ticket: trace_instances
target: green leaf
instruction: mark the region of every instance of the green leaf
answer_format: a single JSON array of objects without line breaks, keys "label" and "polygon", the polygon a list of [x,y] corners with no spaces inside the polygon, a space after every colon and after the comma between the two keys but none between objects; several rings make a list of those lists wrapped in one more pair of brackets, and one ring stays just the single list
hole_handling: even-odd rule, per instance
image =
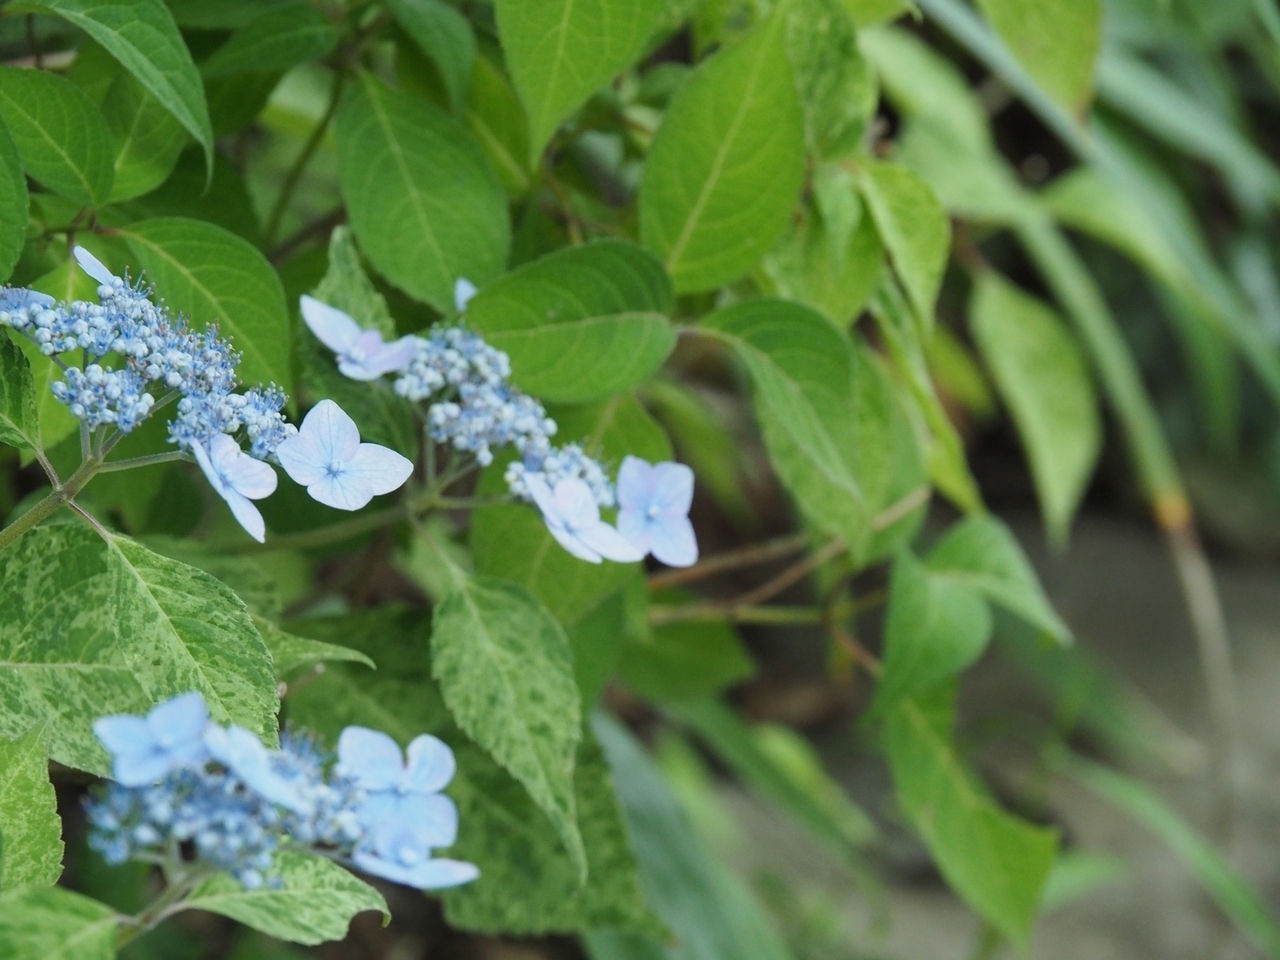
[{"label": "green leaf", "polygon": [[950,732],[954,717],[954,689],[948,684],[924,699],[900,701],[889,715],[884,736],[899,802],[921,835],[950,887],[992,926],[1019,947],[1026,949],[1041,898],[1041,892],[1057,856],[1058,836],[1054,830],[1029,824],[997,807],[957,756]]},{"label": "green leaf", "polygon": [[662,921],[670,927],[677,947],[667,948],[663,941],[599,929],[585,937],[589,954],[596,960],[664,960],[720,960],[788,960],[792,956],[767,921],[767,912],[742,883],[715,860],[697,836],[648,755],[627,730],[611,718],[597,713],[592,725],[607,756],[634,844],[643,892]]},{"label": "green leaf", "polygon": [[848,412],[854,408],[853,358],[849,338],[812,309],[784,301],[763,299],[739,303],[709,316],[700,328],[731,345],[751,375],[754,407],[774,469],[807,518],[817,528],[834,536],[843,536],[856,554],[865,546],[870,533],[866,503],[854,469],[857,443],[855,422]]},{"label": "green leaf", "polygon": [[970,305],[970,325],[976,342],[1004,402],[1008,406],[1029,459],[1050,538],[1059,543],[1065,542],[1071,521],[1093,471],[1102,445],[1101,416],[1085,358],[1075,339],[1054,311],[989,270],[978,277]]},{"label": "green leaf", "polygon": [[315,298],[348,314],[364,329],[377,331],[387,339],[395,338],[395,324],[384,297],[379,293],[365,272],[351,232],[344,226],[338,226],[331,234],[328,251],[329,266],[321,282],[312,293]]},{"label": "green leaf", "polygon": [[871,70],[859,51],[854,22],[840,0],[793,0],[787,13],[786,50],[795,75],[799,100],[804,113],[806,140],[811,154],[825,158],[840,157],[857,149],[866,125],[877,105],[878,91]]},{"label": "green leaf", "polygon": [[45,187],[85,206],[99,206],[105,203],[111,191],[113,175],[111,137],[101,111],[85,93],[67,79],[47,71],[0,67],[0,110],[14,138],[27,173]]},{"label": "green leaf", "polygon": [[[579,691],[584,713],[590,710],[600,698],[617,665],[628,618],[628,590],[622,590],[605,599],[575,623],[567,631],[573,658],[575,683]],[[637,576],[633,584],[644,590],[642,578]]]},{"label": "green leaf", "polygon": [[459,841],[449,854],[480,866],[481,880],[444,893],[446,918],[454,927],[481,932],[512,935],[582,932],[603,927],[665,936],[665,931],[649,910],[640,891],[637,867],[608,768],[596,740],[587,730],[578,748],[574,776],[575,803],[588,865],[588,880],[582,885],[578,867],[559,844],[544,815],[516,782],[473,746],[458,752],[459,772],[453,791],[459,806]]},{"label": "green leaf", "polygon": [[29,210],[29,197],[20,154],[7,125],[0,116],[0,278],[8,279],[25,244]]},{"label": "green leaf", "polygon": [[60,887],[24,887],[0,894],[0,955],[15,960],[112,960],[116,957],[115,942],[118,919],[115,911],[106,905]]},{"label": "green leaf", "polygon": [[288,393],[292,388],[289,317],[285,305],[283,288],[274,269],[257,249],[240,237],[207,222],[177,217],[145,220],[118,230],[159,294],[170,307],[189,316],[197,329],[215,323],[243,356],[236,376],[247,385],[276,383]]},{"label": "green leaf", "polygon": [[896,558],[891,575],[884,641],[883,670],[866,716],[868,720],[880,717],[904,700],[922,695],[972,665],[985,650],[992,631],[992,617],[984,600],[968,586],[932,572],[905,549]]},{"label": "green leaf", "polygon": [[103,774],[108,768],[106,755],[89,727],[98,716],[114,713],[144,713],[159,702],[192,689],[204,694],[214,719],[239,723],[271,742],[275,738],[277,701],[270,657],[245,607],[224,585],[202,571],[158,555],[132,541],[114,535],[107,544],[93,531],[74,522],[37,527],[8,547],[0,578],[0,735],[24,734],[34,720],[47,719],[52,725],[51,757],[67,765]]},{"label": "green leaf", "polygon": [[860,168],[858,178],[859,186],[895,270],[900,278],[923,331],[931,329],[935,304],[948,258],[951,235],[950,225],[946,212],[928,185],[909,169],[897,163],[872,161]]},{"label": "green leaf", "polygon": [[228,874],[220,873],[203,882],[187,899],[186,906],[223,915],[279,939],[310,945],[345,938],[350,919],[362,911],[377,910],[389,917],[389,910],[383,897],[378,891],[333,862],[322,857],[288,851],[278,854],[277,863],[281,885],[249,890]]},{"label": "green leaf", "polygon": [[462,730],[519,780],[549,819],[586,880],[587,862],[576,819],[573,789],[574,756],[581,733],[580,697],[574,682],[570,644],[560,625],[526,589],[494,578],[458,576],[453,589],[435,609],[432,621],[432,669],[448,707]]},{"label": "green leaf", "polygon": [[286,632],[275,624],[260,617],[254,617],[254,622],[272,658],[276,678],[283,681],[295,675],[304,668],[310,668],[322,663],[345,662],[361,663],[372,669],[376,669],[375,663],[362,652],[343,646],[296,636]]},{"label": "green leaf", "polygon": [[532,175],[529,160],[527,121],[517,95],[502,71],[479,52],[474,59],[465,122],[509,195],[515,197],[523,196],[530,188]]},{"label": "green leaf", "polygon": [[499,33],[509,68],[529,118],[531,159],[535,162],[561,121],[583,104],[590,95],[635,61],[666,15],[666,0],[544,0],[535,4],[513,0],[496,0],[495,9]]},{"label": "green leaf", "polygon": [[302,63],[325,56],[337,45],[338,33],[332,23],[319,9],[306,3],[300,2],[272,7],[239,29],[201,65],[201,72],[207,78],[247,72],[254,73],[286,71]]},{"label": "green leaf", "polygon": [[450,6],[438,0],[387,0],[387,5],[401,26],[438,69],[449,95],[449,101],[455,113],[461,112],[466,103],[472,75],[476,44],[474,31],[466,17]]},{"label": "green leaf", "polygon": [[101,107],[114,144],[114,178],[109,199],[115,203],[147,194],[164,183],[172,172],[187,141],[187,132],[173,115],[131,73],[121,71],[107,89]]},{"label": "green leaf", "polygon": [[988,515],[968,517],[955,524],[927,557],[927,567],[979,592],[989,600],[1048,634],[1060,643],[1071,643],[1072,634],[1053,609],[1023,551],[1006,526],[998,519]]},{"label": "green leaf", "polygon": [[407,94],[391,90],[370,74],[362,74],[357,85],[348,93],[336,119],[342,193],[348,206],[352,228],[371,262],[390,282],[442,312],[452,312],[455,280],[463,276],[479,286],[502,272],[511,241],[505,193],[467,132],[448,114]]},{"label": "green leaf", "polygon": [[49,778],[47,761],[49,737],[48,724],[41,722],[16,739],[0,738],[0,832],[4,839],[3,858],[0,862],[0,891],[27,885],[53,885],[62,874],[63,843],[55,793]]},{"label": "green leaf", "polygon": [[[267,556],[233,555],[218,552],[210,544],[201,541],[164,536],[149,536],[143,541],[143,545],[161,555],[204,571],[231,589],[254,617],[277,619],[282,609],[281,586],[275,574],[279,564],[278,553]],[[94,480],[95,486],[106,478],[100,477]]]},{"label": "green leaf", "polygon": [[[502,505],[474,510],[469,534],[476,571],[520,584],[529,589],[566,628],[571,628],[581,617],[620,588],[636,569],[635,565],[614,563],[590,564],[573,557],[554,540],[536,508],[526,505]],[[631,394],[620,394],[596,404],[557,408],[551,411],[558,424],[557,443],[579,442],[587,452],[609,464],[618,464],[628,453],[653,462],[671,459],[671,447],[663,431]],[[497,462],[482,475],[479,493],[505,493],[507,489],[502,477],[505,465]]]},{"label": "green leaf", "polygon": [[161,0],[28,0],[23,5],[58,15],[83,31],[104,48],[143,84],[202,146],[208,163],[212,165],[213,135],[200,77],[170,12]]},{"label": "green leaf", "polygon": [[1067,775],[1148,828],[1173,850],[1204,890],[1245,934],[1269,957],[1280,958],[1280,923],[1273,908],[1213,845],[1194,830],[1150,788],[1135,779],[1085,759],[1068,754],[1063,757]]},{"label": "green leaf", "polygon": [[843,5],[859,28],[872,26],[898,17],[905,13],[914,12],[918,15],[919,11],[913,0],[843,0]]},{"label": "green leaf", "polygon": [[1074,114],[1083,115],[1092,96],[1095,63],[1102,41],[1102,0],[1073,0],[1061,3],[1047,3],[1036,0],[978,0],[978,4],[996,31],[1035,80],[1048,94]]},{"label": "green leaf", "polygon": [[[709,696],[750,677],[756,672],[756,664],[743,647],[735,629],[727,622],[674,622],[650,628],[641,619],[641,630],[627,631],[618,662],[619,676],[626,685],[647,700],[661,702],[676,701]],[[664,591],[654,598],[657,603],[672,605],[697,598],[686,591]]]},{"label": "green leaf", "polygon": [[33,377],[29,361],[7,332],[0,339],[0,442],[32,450],[42,449]]},{"label": "green leaf", "polygon": [[213,5],[204,0],[165,0],[179,26],[201,30],[231,30],[243,27],[268,9],[285,4],[296,2],[296,0],[221,0]]},{"label": "green leaf", "polygon": [[749,787],[812,834],[823,847],[837,853],[844,861],[859,864],[863,858],[860,851],[873,840],[877,832],[872,820],[847,797],[842,787],[823,770],[821,762],[806,740],[787,728],[774,725],[750,725],[723,703],[709,699],[666,706],[663,710],[696,734]]},{"label": "green leaf", "polygon": [[561,250],[521,267],[485,287],[467,306],[467,321],[493,346],[506,352],[511,360],[513,381],[528,393],[548,402],[578,403],[596,400],[638,384],[656,371],[675,346],[675,333],[666,316],[673,307],[672,289],[660,262],[639,247],[624,241],[607,240]]},{"label": "green leaf", "polygon": [[784,231],[796,206],[804,174],[804,123],[791,68],[785,52],[785,21],[775,15],[741,42],[712,56],[683,84],[667,110],[647,158],[640,195],[640,230],[643,243],[663,258],[679,293],[709,289],[734,280],[751,269]]}]

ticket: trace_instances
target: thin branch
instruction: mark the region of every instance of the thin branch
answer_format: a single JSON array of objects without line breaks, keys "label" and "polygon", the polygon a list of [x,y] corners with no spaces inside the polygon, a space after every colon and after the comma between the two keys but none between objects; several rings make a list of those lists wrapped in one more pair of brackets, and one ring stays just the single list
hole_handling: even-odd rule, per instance
[{"label": "thin branch", "polygon": [[274,242],[282,220],[302,175],[322,141],[338,109],[346,79],[345,71],[337,70],[335,74],[326,111],[308,139],[287,175],[285,181],[269,216],[264,232],[264,245],[270,247]]},{"label": "thin branch", "polygon": [[874,518],[871,525],[873,531],[878,532],[885,530],[930,500],[932,493],[932,487],[925,485],[914,490],[898,501],[888,507]]},{"label": "thin branch", "polygon": [[302,246],[314,238],[326,236],[338,225],[346,221],[347,217],[346,208],[342,207],[328,213],[301,228],[284,241],[268,255],[269,262],[274,266],[278,267],[289,259]]},{"label": "thin branch", "polygon": [[136,457],[117,461],[105,462],[99,467],[98,472],[103,473],[113,472],[164,463],[191,459],[181,451],[170,451],[163,453]]},{"label": "thin branch", "polygon": [[652,575],[648,579],[649,589],[655,589],[689,583],[725,571],[767,562],[802,550],[808,542],[806,536],[797,534],[757,543],[709,557],[695,565],[680,569],[675,569]]},{"label": "thin branch", "polygon": [[837,537],[823,547],[802,559],[778,575],[755,588],[731,600],[728,605],[734,609],[757,605],[775,596],[806,577],[811,571],[848,550],[847,543],[842,537]]}]

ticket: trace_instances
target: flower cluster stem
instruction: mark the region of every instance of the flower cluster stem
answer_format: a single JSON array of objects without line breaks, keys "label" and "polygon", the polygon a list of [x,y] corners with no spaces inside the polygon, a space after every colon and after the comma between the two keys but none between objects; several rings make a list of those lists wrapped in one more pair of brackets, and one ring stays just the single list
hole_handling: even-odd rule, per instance
[{"label": "flower cluster stem", "polygon": [[101,468],[101,461],[91,458],[84,461],[74,474],[63,483],[55,487],[51,493],[7,527],[0,531],[0,550],[4,549],[28,531],[36,526],[74,498]]}]

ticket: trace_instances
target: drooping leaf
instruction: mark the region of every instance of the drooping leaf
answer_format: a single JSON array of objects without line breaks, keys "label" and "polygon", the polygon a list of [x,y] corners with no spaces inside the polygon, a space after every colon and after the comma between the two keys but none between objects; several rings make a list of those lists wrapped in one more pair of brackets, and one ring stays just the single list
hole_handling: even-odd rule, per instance
[{"label": "drooping leaf", "polygon": [[450,104],[455,113],[459,113],[466,103],[472,75],[476,44],[474,31],[470,23],[461,13],[440,0],[388,0],[387,5],[398,22],[438,69],[447,90]]},{"label": "drooping leaf", "polygon": [[186,130],[155,96],[130,73],[120,71],[107,89],[101,106],[114,146],[114,177],[110,197],[111,202],[124,201],[147,194],[166,181],[173,170],[188,139]]},{"label": "drooping leaf", "polygon": [[390,915],[385,900],[379,892],[338,865],[322,857],[287,851],[276,856],[280,886],[266,885],[251,891],[228,874],[220,873],[203,882],[187,899],[188,907],[224,915],[279,939],[310,945],[345,938],[350,919],[365,910],[377,910]]},{"label": "drooping leaf", "polygon": [[977,660],[987,646],[992,630],[992,617],[982,597],[960,582],[935,574],[906,550],[902,550],[893,564],[884,639],[883,670],[866,716],[870,719],[883,716],[900,702],[923,694],[954,676]]},{"label": "drooping leaf", "polygon": [[432,670],[449,709],[462,729],[520,782],[551,821],[585,880],[587,862],[578,827],[573,790],[573,765],[582,724],[569,644],[562,627],[526,589],[494,578],[462,576],[432,615]]},{"label": "drooping leaf", "polygon": [[41,442],[34,383],[29,361],[7,332],[0,339],[0,442],[32,450],[40,450]]},{"label": "drooping leaf", "polygon": [[318,8],[303,2],[296,2],[271,7],[238,30],[200,66],[204,77],[214,77],[237,73],[286,71],[302,63],[324,56],[332,50],[338,39],[337,30]]},{"label": "drooping leaf", "polygon": [[114,960],[116,931],[118,923],[116,912],[105,904],[60,887],[52,886],[27,886],[0,894],[0,956],[24,960]]},{"label": "drooping leaf", "polygon": [[29,196],[21,158],[8,127],[0,116],[0,278],[8,279],[25,243],[29,211]]},{"label": "drooping leaf", "polygon": [[1078,115],[1084,112],[1092,95],[1095,63],[1102,40],[1102,0],[1073,0],[1067,3],[1041,3],[1034,0],[979,0],[979,5],[995,29],[1028,72],[1047,93],[1070,111]]},{"label": "drooping leaf", "polygon": [[130,224],[119,231],[159,295],[174,309],[187,315],[198,329],[214,323],[243,355],[237,373],[239,380],[248,385],[275,383],[288,392],[292,389],[289,318],[279,277],[263,255],[246,240],[204,221],[176,217],[148,220]]},{"label": "drooping leaf", "polygon": [[28,885],[53,885],[62,874],[63,843],[55,793],[48,774],[48,748],[49,732],[47,723],[38,723],[16,739],[0,738],[0,833],[4,840],[3,857],[0,861],[0,891]]},{"label": "drooping leaf", "polygon": [[844,537],[855,553],[865,545],[870,534],[866,503],[854,470],[857,441],[854,420],[848,414],[853,408],[854,386],[852,349],[848,338],[818,313],[802,305],[778,300],[761,299],[730,306],[708,317],[700,327],[731,345],[751,375],[754,407],[774,469],[810,522],[831,535]]},{"label": "drooping leaf", "polygon": [[58,15],[86,33],[114,57],[145,86],[203,147],[208,163],[212,164],[213,134],[200,77],[170,12],[161,0],[27,0],[26,6]]},{"label": "drooping leaf", "polygon": [[[608,596],[620,589],[635,570],[634,565],[612,563],[590,564],[571,556],[553,539],[536,508],[524,504],[486,507],[474,511],[469,535],[476,572],[519,583],[529,589],[566,628],[571,628],[580,618]],[[671,446],[661,428],[631,394],[620,394],[600,403],[551,409],[559,428],[555,438],[558,444],[574,442],[609,465],[618,464],[628,453],[653,462],[671,459]],[[482,475],[479,491],[491,494],[506,492],[502,464],[495,464]]]},{"label": "drooping leaf", "polygon": [[777,15],[759,26],[747,39],[710,57],[681,87],[666,112],[647,159],[640,196],[640,227],[643,243],[663,258],[678,292],[705,290],[734,280],[750,269],[784,231],[797,202],[804,165],[803,118],[785,48],[785,21]]},{"label": "drooping leaf", "polygon": [[1030,824],[1002,810],[989,797],[958,756],[950,734],[955,710],[953,685],[946,685],[924,698],[899,701],[887,718],[885,740],[899,802],[927,845],[937,865],[953,890],[1014,945],[1026,945],[1041,901],[1041,892],[1057,856],[1058,836],[1055,830]]},{"label": "drooping leaf", "polygon": [[352,228],[373,265],[391,282],[442,312],[453,310],[454,281],[463,276],[479,286],[502,272],[511,239],[505,193],[467,132],[449,115],[407,94],[392,90],[371,75],[363,74],[337,114],[337,134],[342,192],[347,202]]},{"label": "drooping leaf", "polygon": [[1060,643],[1071,643],[1072,634],[1053,609],[1022,549],[1004,524],[990,515],[968,517],[954,525],[926,558],[929,568],[968,586],[980,593],[993,603],[1007,610],[1048,634]]},{"label": "drooping leaf", "polygon": [[978,278],[970,306],[970,325],[980,351],[1015,422],[1031,466],[1048,532],[1055,541],[1063,542],[1097,460],[1102,444],[1101,416],[1086,361],[1076,341],[1055,313],[1041,302],[1019,290],[991,271]]},{"label": "drooping leaf", "polygon": [[47,71],[5,67],[0,69],[0,111],[12,134],[27,173],[42,185],[82,205],[97,206],[105,203],[111,191],[113,176],[111,138],[101,111],[85,93],[67,79]]},{"label": "drooping leaf", "polygon": [[110,713],[144,713],[157,703],[191,689],[203,693],[216,720],[233,720],[272,742],[275,738],[277,701],[269,654],[242,603],[225,586],[202,571],[154,553],[132,541],[115,536],[106,544],[94,531],[74,522],[36,527],[7,548],[0,579],[0,735],[24,734],[34,720],[47,719],[52,727],[51,757],[66,765],[104,774],[108,768],[106,754],[91,732],[91,721]]},{"label": "drooping leaf", "polygon": [[667,9],[664,0],[548,0],[531,4],[520,0],[497,0],[495,12],[506,60],[530,121],[530,155],[535,161],[561,121],[622,70],[631,65],[661,23]]},{"label": "drooping leaf", "polygon": [[597,400],[640,383],[657,369],[675,346],[675,333],[666,317],[674,302],[671,287],[661,264],[642,248],[623,241],[609,240],[563,249],[517,269],[484,288],[468,305],[467,320],[492,345],[510,355],[513,381],[528,393],[548,402],[576,403]]},{"label": "drooping leaf", "polygon": [[931,329],[935,304],[947,261],[950,243],[950,225],[945,211],[928,185],[909,169],[899,164],[873,160],[859,170],[859,185],[868,208],[923,331]]},{"label": "drooping leaf", "polygon": [[592,960],[706,960],[789,960],[791,954],[768,922],[766,912],[746,887],[713,858],[691,827],[651,759],[625,728],[606,715],[596,714],[592,724],[608,759],[635,849],[643,892],[660,919],[670,928],[673,936],[665,941],[630,933],[602,930],[590,932],[585,939]]}]

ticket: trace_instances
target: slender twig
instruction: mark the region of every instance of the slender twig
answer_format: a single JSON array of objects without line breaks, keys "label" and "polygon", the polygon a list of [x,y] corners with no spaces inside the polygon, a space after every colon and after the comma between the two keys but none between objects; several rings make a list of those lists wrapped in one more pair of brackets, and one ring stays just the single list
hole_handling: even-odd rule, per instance
[{"label": "slender twig", "polygon": [[51,493],[8,526],[0,530],[0,551],[5,548],[14,541],[48,517],[73,498],[95,474],[98,466],[97,461],[89,460],[84,462],[66,482],[54,488]]},{"label": "slender twig", "polygon": [[649,576],[647,583],[651,590],[693,582],[721,572],[767,562],[796,552],[804,548],[808,541],[804,535],[796,534],[749,545],[709,557],[695,565],[681,569],[674,569]]},{"label": "slender twig", "polygon": [[553,175],[548,166],[545,172],[546,182],[555,195],[564,217],[569,236],[570,243],[575,246],[581,246],[584,241],[580,220],[572,206],[571,199],[567,192],[557,178]]},{"label": "slender twig", "polygon": [[885,530],[905,517],[919,507],[928,502],[932,494],[932,487],[925,485],[916,489],[888,507],[874,518],[871,525],[873,531],[878,532]]},{"label": "slender twig", "polygon": [[348,215],[344,206],[324,215],[309,223],[281,242],[279,246],[268,255],[268,259],[276,268],[291,258],[297,249],[314,238],[327,237],[333,228],[346,221]]},{"label": "slender twig", "polygon": [[55,469],[45,453],[42,449],[35,449],[34,454],[35,458],[54,487],[60,486],[61,481]]},{"label": "slender twig", "polygon": [[335,74],[326,111],[308,139],[287,175],[281,191],[269,216],[264,232],[264,245],[269,248],[273,245],[282,220],[295,189],[305,169],[322,142],[329,126],[337,112],[346,78],[345,72],[339,69]]},{"label": "slender twig", "polygon": [[157,464],[190,459],[183,451],[169,451],[162,453],[136,457],[122,460],[103,463],[98,469],[98,473],[105,473],[125,470]]},{"label": "slender twig", "polygon": [[802,559],[775,577],[730,601],[729,607],[736,608],[755,606],[777,595],[804,578],[816,568],[847,551],[847,543],[843,538],[837,537],[818,550]]},{"label": "slender twig", "polygon": [[672,605],[654,605],[649,608],[648,621],[652,626],[680,622],[712,622],[725,621],[756,624],[826,624],[844,621],[882,604],[886,598],[885,591],[876,591],[858,599],[846,599],[825,608],[816,606],[744,606],[713,602]]},{"label": "slender twig", "polygon": [[882,662],[853,636],[835,623],[829,623],[828,628],[829,634],[854,662],[859,664],[873,677],[878,679],[883,671]]},{"label": "slender twig", "polygon": [[88,511],[73,500],[68,500],[65,505],[86,520],[104,540],[109,542],[112,538],[112,534]]},{"label": "slender twig", "polygon": [[91,455],[91,436],[89,428],[85,421],[81,419],[79,427],[80,445],[82,461],[88,460]]}]

